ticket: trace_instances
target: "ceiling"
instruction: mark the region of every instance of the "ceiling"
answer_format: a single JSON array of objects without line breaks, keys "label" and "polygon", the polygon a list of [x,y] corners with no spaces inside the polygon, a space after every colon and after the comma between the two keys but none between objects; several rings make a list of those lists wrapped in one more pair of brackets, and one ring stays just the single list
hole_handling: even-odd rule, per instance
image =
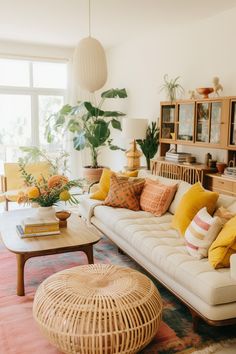
[{"label": "ceiling", "polygon": [[[196,21],[212,16],[236,6],[236,0],[119,0],[91,0],[91,11],[92,35],[100,40],[105,47],[113,46],[125,40],[140,36],[143,33],[164,24],[167,25],[185,23]],[[70,47],[75,46],[80,39],[88,35],[88,0],[0,0],[0,40],[7,40],[28,42],[44,44],[50,44]]]}]

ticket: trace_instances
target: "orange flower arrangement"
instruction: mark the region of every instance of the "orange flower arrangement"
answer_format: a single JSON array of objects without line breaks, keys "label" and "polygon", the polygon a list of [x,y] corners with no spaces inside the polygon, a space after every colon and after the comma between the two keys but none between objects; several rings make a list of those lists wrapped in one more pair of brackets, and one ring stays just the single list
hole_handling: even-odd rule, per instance
[{"label": "orange flower arrangement", "polygon": [[19,193],[18,198],[18,203],[22,203],[35,202],[44,207],[55,205],[58,201],[68,201],[71,203],[77,204],[78,202],[74,196],[70,194],[69,190],[73,187],[82,187],[82,183],[81,180],[73,180],[69,181],[68,177],[61,175],[56,175],[50,176],[48,180],[47,180],[42,176],[36,180],[34,179],[32,175],[28,174],[22,166],[20,169],[24,171],[22,174],[26,181],[28,185],[30,185],[25,193],[23,192]]}]

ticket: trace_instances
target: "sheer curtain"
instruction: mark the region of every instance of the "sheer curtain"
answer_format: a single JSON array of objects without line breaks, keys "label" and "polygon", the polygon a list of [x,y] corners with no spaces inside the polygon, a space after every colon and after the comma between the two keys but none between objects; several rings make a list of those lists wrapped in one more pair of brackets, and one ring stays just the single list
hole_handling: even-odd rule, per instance
[{"label": "sheer curtain", "polygon": [[[68,82],[69,82],[67,102],[72,105],[75,105],[78,101],[82,101],[86,100],[94,102],[94,95],[86,91],[79,88],[77,81],[78,69],[77,62],[77,51],[75,50],[74,54],[73,59],[70,60],[68,67]],[[69,168],[71,172],[71,177],[74,178],[82,177],[83,171],[83,166],[91,164],[90,163],[88,151],[84,150],[82,152],[74,150],[73,143],[73,134],[67,132],[65,137],[64,146],[65,144],[65,149],[69,154]]]}]

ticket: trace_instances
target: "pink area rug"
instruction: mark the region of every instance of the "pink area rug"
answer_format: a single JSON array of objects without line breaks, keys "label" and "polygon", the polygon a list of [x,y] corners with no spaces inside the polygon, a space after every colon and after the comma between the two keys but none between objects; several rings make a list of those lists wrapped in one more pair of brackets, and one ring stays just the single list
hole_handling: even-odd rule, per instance
[{"label": "pink area rug", "polygon": [[[35,291],[40,283],[49,276],[55,272],[81,264],[87,264],[87,260],[83,253],[79,252],[34,258],[26,262],[25,277],[26,296],[22,297],[16,296],[16,262],[15,255],[6,250],[2,244],[0,246],[0,349],[0,354],[60,354],[60,352],[49,343],[40,333],[32,317],[32,305]],[[232,326],[224,329],[214,328],[201,323],[198,333],[195,333],[192,328],[191,317],[187,309],[174,297],[167,291],[157,283],[156,284],[162,296],[164,304],[163,321],[155,338],[142,352],[142,354],[153,354],[190,353],[222,340],[231,339],[235,338],[236,326]],[[94,247],[95,263],[111,263],[131,267],[143,271],[140,267],[127,256],[119,254],[116,247],[105,237]]]}]

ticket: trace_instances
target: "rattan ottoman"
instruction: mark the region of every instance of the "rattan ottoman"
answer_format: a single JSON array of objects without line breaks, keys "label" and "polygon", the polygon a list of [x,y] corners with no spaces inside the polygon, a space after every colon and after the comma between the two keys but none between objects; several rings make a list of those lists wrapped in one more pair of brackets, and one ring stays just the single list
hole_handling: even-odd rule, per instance
[{"label": "rattan ottoman", "polygon": [[97,354],[109,354],[118,353],[127,354],[136,353],[149,343],[157,332],[161,320],[162,310],[162,301],[159,293],[151,280],[141,273],[132,269],[112,265],[96,264],[76,267],[54,274],[44,281],[39,287],[35,296],[33,308],[33,315],[41,330],[51,343],[64,353]]}]

